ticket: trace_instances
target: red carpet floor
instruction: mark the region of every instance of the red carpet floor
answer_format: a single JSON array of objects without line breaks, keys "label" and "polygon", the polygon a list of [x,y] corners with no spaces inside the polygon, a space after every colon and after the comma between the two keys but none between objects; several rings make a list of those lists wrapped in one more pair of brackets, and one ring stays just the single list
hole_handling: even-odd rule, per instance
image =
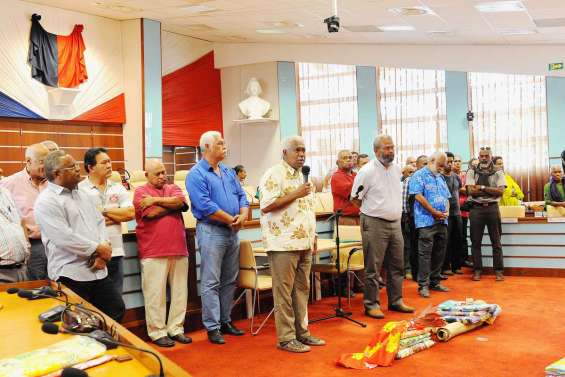
[{"label": "red carpet floor", "polygon": [[[469,275],[450,277],[445,283],[452,291],[448,293],[433,292],[430,299],[419,298],[416,291],[416,283],[405,281],[404,289],[405,301],[419,311],[448,299],[478,298],[501,305],[502,313],[492,326],[487,326],[459,336],[446,343],[440,343],[430,349],[404,359],[395,361],[391,367],[381,367],[367,371],[348,370],[334,365],[335,358],[342,353],[362,351],[364,347],[387,320],[409,319],[411,315],[385,311],[386,320],[375,320],[364,316],[362,312],[362,298],[360,293],[352,300],[350,309],[354,314],[354,318],[368,323],[368,328],[362,328],[344,319],[334,319],[310,325],[311,334],[324,338],[328,343],[325,347],[315,347],[311,352],[304,354],[293,354],[276,349],[274,321],[270,319],[266,326],[258,336],[226,337],[227,344],[219,346],[208,342],[204,331],[192,333],[194,342],[189,345],[178,345],[162,352],[195,376],[312,376],[316,377],[343,376],[461,376],[465,377],[544,376],[544,367],[565,355],[565,279],[553,278],[507,277],[505,282],[495,284],[493,276],[486,276],[479,282],[471,282]],[[309,314],[312,319],[332,311],[335,299],[327,298],[309,306]],[[247,329],[249,321],[239,321],[237,325]],[[383,289],[381,293],[386,308],[386,294]]]}]

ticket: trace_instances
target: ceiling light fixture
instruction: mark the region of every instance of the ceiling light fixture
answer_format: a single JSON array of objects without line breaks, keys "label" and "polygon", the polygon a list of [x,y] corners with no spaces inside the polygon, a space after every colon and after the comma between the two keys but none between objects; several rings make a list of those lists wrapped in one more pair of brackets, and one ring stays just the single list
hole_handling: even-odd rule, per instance
[{"label": "ceiling light fixture", "polygon": [[432,15],[436,14],[429,8],[424,6],[414,6],[412,7],[405,7],[393,8],[389,8],[388,11],[397,15],[404,16],[415,16],[428,15]]},{"label": "ceiling light fixture", "polygon": [[536,30],[528,29],[499,29],[501,30],[497,30],[499,34],[507,36],[519,36],[536,34],[537,32]]},{"label": "ceiling light fixture", "polygon": [[287,33],[283,30],[279,29],[257,29],[256,32],[262,34],[282,34]]},{"label": "ceiling light fixture", "polygon": [[412,31],[416,30],[412,26],[408,25],[389,25],[387,26],[377,26],[378,29],[384,32],[407,31]]},{"label": "ceiling light fixture", "polygon": [[194,5],[182,7],[180,9],[185,12],[191,14],[195,14],[212,12],[217,10],[216,8],[201,4],[203,5]]},{"label": "ceiling light fixture", "polygon": [[516,12],[527,11],[521,1],[517,1],[513,0],[509,1],[504,1],[486,2],[480,3],[474,6],[479,12],[488,13]]}]

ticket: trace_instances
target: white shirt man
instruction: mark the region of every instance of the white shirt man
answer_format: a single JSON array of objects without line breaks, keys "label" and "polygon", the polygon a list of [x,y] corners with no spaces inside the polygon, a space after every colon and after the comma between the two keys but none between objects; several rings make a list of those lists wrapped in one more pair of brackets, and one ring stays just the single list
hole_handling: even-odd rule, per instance
[{"label": "white shirt man", "polygon": [[0,283],[12,283],[27,280],[26,260],[30,257],[29,244],[19,215],[15,203],[7,189],[0,187]]}]

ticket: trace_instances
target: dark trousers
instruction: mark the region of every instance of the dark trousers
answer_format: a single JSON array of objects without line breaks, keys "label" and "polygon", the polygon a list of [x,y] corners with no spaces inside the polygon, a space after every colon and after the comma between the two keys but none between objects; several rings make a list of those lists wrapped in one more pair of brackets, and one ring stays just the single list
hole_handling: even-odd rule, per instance
[{"label": "dark trousers", "polygon": [[419,260],[418,249],[418,230],[415,226],[415,221],[413,216],[409,216],[409,221],[408,225],[410,234],[410,253],[409,258],[410,268],[414,281],[417,281]]},{"label": "dark trousers", "polygon": [[474,271],[482,271],[482,255],[481,248],[484,230],[486,225],[491,242],[493,257],[493,266],[495,271],[503,271],[503,256],[501,242],[501,219],[498,204],[494,204],[487,207],[478,206],[473,207],[470,212],[470,233],[472,245],[473,267]]},{"label": "dark trousers", "polygon": [[444,263],[443,264],[443,270],[446,271],[451,269],[453,271],[459,270],[463,264],[465,256],[463,247],[462,236],[462,223],[461,216],[457,215],[449,216],[448,220],[447,235],[447,245]]},{"label": "dark trousers", "polygon": [[29,280],[41,280],[48,279],[47,266],[47,259],[44,246],[40,239],[30,239],[31,248],[30,249],[30,256],[27,265],[28,270]]},{"label": "dark trousers", "polygon": [[123,292],[123,256],[118,256],[116,257],[112,257],[110,261],[107,264],[108,276],[112,281],[116,290],[121,296]]},{"label": "dark trousers", "polygon": [[410,269],[410,256],[412,252],[412,246],[410,228],[410,217],[408,213],[403,212],[401,222],[403,239],[404,241],[404,246],[403,250],[404,254],[403,256],[404,262],[404,266],[405,276]]},{"label": "dark trousers", "polygon": [[380,307],[379,290],[378,278],[383,264],[386,271],[386,285],[389,305],[402,303],[402,286],[404,277],[403,254],[403,241],[400,220],[393,221],[391,222],[362,214],[361,217],[361,232],[364,256],[365,272],[365,281],[364,304],[365,308],[372,309]]},{"label": "dark trousers", "polygon": [[98,280],[88,281],[78,281],[70,279],[66,277],[60,277],[59,281],[84,299],[92,304],[117,322],[121,322],[122,319],[125,312],[125,305],[121,296],[117,291],[111,279],[108,277]]},{"label": "dark trousers", "polygon": [[418,282],[419,288],[438,286],[441,280],[440,276],[445,255],[447,236],[447,225],[438,223],[431,226],[418,228],[418,253],[419,259]]},{"label": "dark trousers", "polygon": [[468,231],[468,225],[469,221],[468,217],[461,217],[462,223],[462,230],[461,228],[462,233],[462,237],[463,251],[462,250],[463,256],[463,262],[469,259],[469,254]]}]

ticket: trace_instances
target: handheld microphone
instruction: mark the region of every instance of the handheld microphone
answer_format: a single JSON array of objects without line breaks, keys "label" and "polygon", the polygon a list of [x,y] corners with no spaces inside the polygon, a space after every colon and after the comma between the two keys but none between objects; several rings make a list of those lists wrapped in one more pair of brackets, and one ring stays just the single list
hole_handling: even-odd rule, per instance
[{"label": "handheld microphone", "polygon": [[308,182],[310,171],[311,170],[309,166],[305,165],[304,165],[301,170],[303,175],[304,181],[304,183],[308,183]]},{"label": "handheld microphone", "polygon": [[28,300],[32,300],[44,298],[58,298],[58,293],[49,286],[45,286],[38,289],[26,290],[15,288],[14,289],[10,288],[13,291],[8,293],[17,293],[18,296],[22,298],[27,298]]},{"label": "handheld microphone", "polygon": [[357,191],[354,196],[351,197],[351,199],[358,199],[358,198],[360,194],[364,189],[364,186],[362,185],[360,185],[357,190]]},{"label": "handheld microphone", "polygon": [[[96,340],[103,344],[109,349],[113,349],[119,346],[136,350],[142,352],[147,353],[152,355],[158,360],[160,369],[159,377],[165,377],[162,361],[158,355],[154,352],[149,350],[140,348],[127,344],[116,341],[111,335],[104,331],[100,330],[96,330],[89,333],[78,333],[61,328],[57,324],[53,323],[45,322],[42,326],[42,331],[46,333],[51,334],[65,333],[69,334],[86,336]],[[151,377],[156,377],[154,376],[148,376]]]}]

